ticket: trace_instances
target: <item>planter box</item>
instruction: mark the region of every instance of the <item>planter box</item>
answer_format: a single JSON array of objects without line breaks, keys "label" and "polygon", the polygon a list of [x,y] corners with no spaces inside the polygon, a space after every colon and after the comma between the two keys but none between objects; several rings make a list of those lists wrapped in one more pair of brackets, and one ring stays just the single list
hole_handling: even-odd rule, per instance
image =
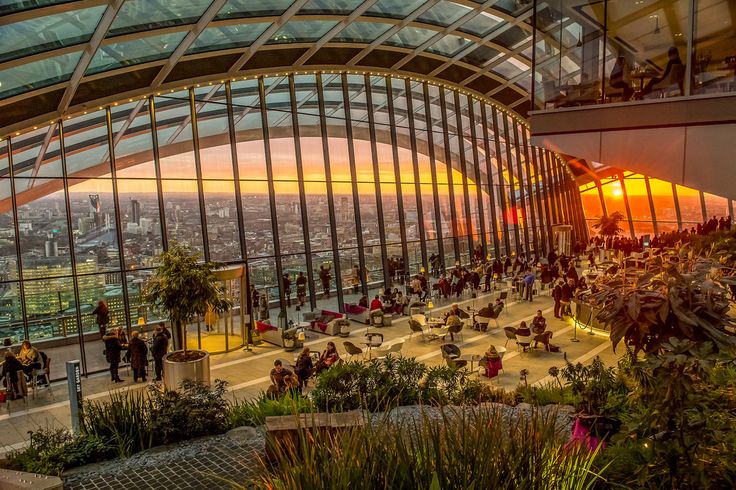
[{"label": "planter box", "polygon": [[166,355],[163,360],[164,374],[164,384],[167,389],[172,390],[177,390],[185,379],[202,382],[208,386],[210,383],[210,355],[205,351],[199,351],[204,352],[205,356],[197,360],[182,362],[174,362],[169,359],[172,355],[182,351],[176,351]]}]

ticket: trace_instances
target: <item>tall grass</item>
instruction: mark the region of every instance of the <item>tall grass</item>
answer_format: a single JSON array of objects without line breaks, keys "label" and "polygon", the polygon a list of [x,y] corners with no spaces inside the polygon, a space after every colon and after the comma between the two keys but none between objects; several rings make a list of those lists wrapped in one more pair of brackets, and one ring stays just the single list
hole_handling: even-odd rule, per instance
[{"label": "tall grass", "polygon": [[451,415],[444,411],[441,418],[435,419],[424,413],[418,421],[397,424],[385,417],[378,423],[340,433],[300,431],[299,445],[287,446],[279,452],[275,465],[263,460],[263,474],[255,484],[258,488],[283,490],[312,489],[469,489],[499,489],[552,488],[562,490],[580,490],[592,488],[602,478],[591,469],[596,455],[582,450],[568,450],[564,448],[564,438],[557,434],[554,419],[534,413],[531,417],[508,421],[497,411],[475,410],[469,413]]}]

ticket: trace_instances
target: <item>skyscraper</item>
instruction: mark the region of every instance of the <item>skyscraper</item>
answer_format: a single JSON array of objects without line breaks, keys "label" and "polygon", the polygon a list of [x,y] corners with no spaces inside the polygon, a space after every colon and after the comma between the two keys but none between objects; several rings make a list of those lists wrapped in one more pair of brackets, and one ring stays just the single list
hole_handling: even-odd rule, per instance
[{"label": "skyscraper", "polygon": [[131,214],[132,222],[137,223],[135,224],[140,224],[141,212],[141,206],[139,201],[134,199],[131,199]]}]

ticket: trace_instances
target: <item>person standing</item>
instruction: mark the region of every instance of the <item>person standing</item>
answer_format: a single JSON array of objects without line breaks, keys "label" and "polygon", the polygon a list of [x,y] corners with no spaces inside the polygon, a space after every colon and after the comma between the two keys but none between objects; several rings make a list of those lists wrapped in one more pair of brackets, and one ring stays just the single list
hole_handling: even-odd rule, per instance
[{"label": "person standing", "polygon": [[319,277],[323,288],[324,298],[330,298],[330,286],[331,276],[330,269],[324,266],[325,265],[320,265]]},{"label": "person standing", "polygon": [[128,347],[128,351],[130,355],[130,362],[133,373],[134,382],[138,382],[139,377],[144,382],[146,382],[146,372],[148,348],[145,342],[141,339],[138,331],[133,331],[131,334],[131,339]]},{"label": "person standing", "polygon": [[289,273],[283,274],[282,282],[285,298],[287,303],[287,307],[291,307],[291,300],[290,296],[291,292],[291,281]]},{"label": "person standing", "polygon": [[554,301],[554,314],[555,318],[561,318],[560,314],[562,293],[562,281],[559,281],[554,287],[552,292],[552,296]]},{"label": "person standing", "polygon": [[168,351],[169,341],[169,337],[166,333],[162,324],[158,324],[155,329],[152,348],[152,354],[154,362],[155,381],[162,381],[163,371],[163,359]]},{"label": "person standing", "polygon": [[111,381],[116,382],[124,382],[119,376],[118,371],[121,358],[121,352],[126,346],[121,340],[121,329],[118,327],[107,332],[103,339],[105,346],[106,359],[110,366]]},{"label": "person standing", "polygon": [[99,301],[97,306],[92,312],[93,315],[96,315],[96,322],[98,326],[100,334],[100,338],[104,338],[109,322],[109,311],[105,301]]},{"label": "person standing", "polygon": [[351,275],[351,283],[354,295],[359,292],[360,282],[360,269],[358,265],[353,265]]},{"label": "person standing", "polygon": [[304,306],[305,302],[307,283],[306,277],[302,271],[300,271],[296,279],[297,295],[298,306],[300,307]]},{"label": "person standing", "polygon": [[531,269],[527,268],[526,272],[523,278],[523,280],[525,287],[525,299],[532,303],[533,299],[533,290],[536,277],[531,271]]}]

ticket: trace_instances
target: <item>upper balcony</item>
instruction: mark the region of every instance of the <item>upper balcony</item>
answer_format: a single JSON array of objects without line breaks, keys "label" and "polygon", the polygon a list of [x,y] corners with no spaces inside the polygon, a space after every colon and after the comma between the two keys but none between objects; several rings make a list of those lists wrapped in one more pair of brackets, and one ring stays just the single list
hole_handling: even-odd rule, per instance
[{"label": "upper balcony", "polygon": [[532,144],[605,165],[641,173],[722,196],[736,197],[736,191],[725,177],[733,175],[732,162],[723,156],[732,154],[736,133],[736,2],[723,0],[594,0],[575,2],[559,1],[537,2],[536,11],[533,93],[535,110],[531,112]]}]

